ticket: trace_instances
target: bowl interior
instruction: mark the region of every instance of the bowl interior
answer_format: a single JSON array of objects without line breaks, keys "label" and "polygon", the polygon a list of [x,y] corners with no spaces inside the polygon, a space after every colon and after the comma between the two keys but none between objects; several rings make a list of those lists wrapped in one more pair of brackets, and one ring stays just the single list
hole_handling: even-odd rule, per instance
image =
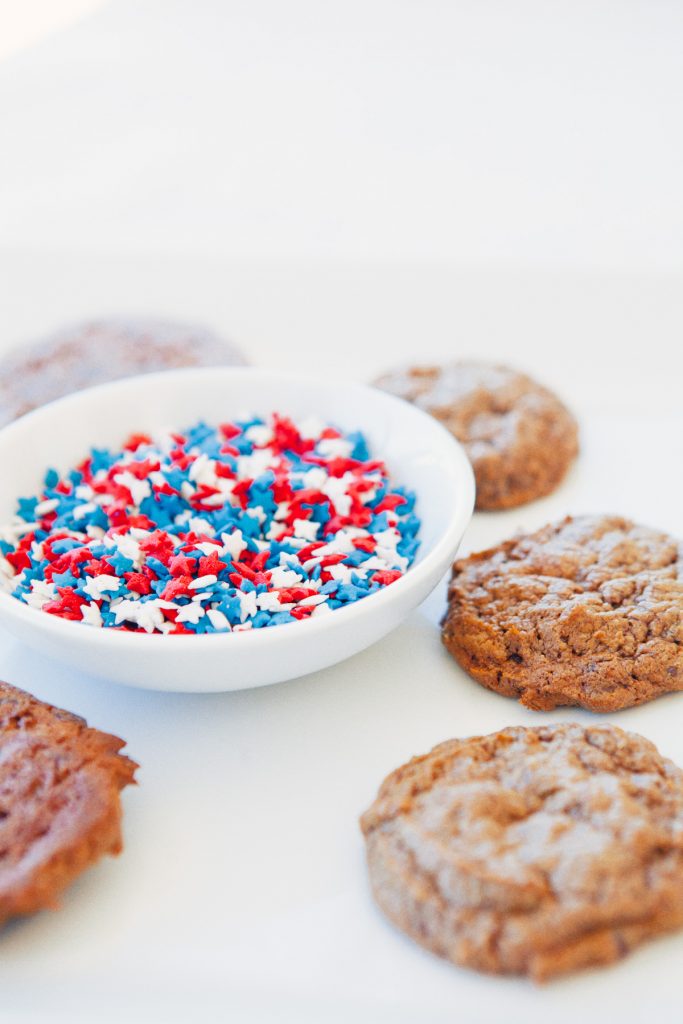
[{"label": "bowl interior", "polygon": [[452,522],[457,506],[467,504],[468,496],[463,473],[461,449],[435,421],[406,403],[364,385],[330,383],[257,370],[228,368],[173,371],[120,381],[77,394],[47,405],[0,431],[0,525],[9,521],[15,510],[17,497],[37,493],[48,465],[64,472],[85,457],[91,447],[119,447],[130,432],[187,427],[201,418],[210,423],[277,411],[299,419],[314,414],[344,430],[361,429],[368,439],[372,456],[384,458],[395,481],[418,492],[418,514],[422,521],[420,551],[415,563],[420,563]]},{"label": "bowl interior", "polygon": [[[363,601],[338,610],[334,616],[308,620],[287,629],[203,636],[216,644],[252,645],[256,636],[269,647],[305,630],[307,636],[358,621],[360,603],[366,620],[371,606],[379,613],[408,591],[424,597],[446,570],[470,518],[475,498],[472,470],[461,446],[431,417],[399,399],[364,385],[325,381],[249,368],[180,369],[119,381],[63,398],[31,413],[0,431],[0,525],[9,522],[15,511],[17,497],[38,493],[48,465],[63,473],[83,459],[92,447],[119,447],[130,433],[189,427],[200,419],[213,423],[277,411],[297,419],[315,415],[345,431],[363,430],[373,456],[384,459],[395,482],[417,492],[416,510],[421,522],[419,554],[403,579]],[[112,641],[123,654],[123,649],[139,650],[139,644],[172,654],[165,637],[87,629],[31,608],[0,591],[0,611],[24,631],[39,632],[71,646],[87,647]],[[176,637],[172,650],[180,654],[189,639],[196,651],[196,637]]]}]

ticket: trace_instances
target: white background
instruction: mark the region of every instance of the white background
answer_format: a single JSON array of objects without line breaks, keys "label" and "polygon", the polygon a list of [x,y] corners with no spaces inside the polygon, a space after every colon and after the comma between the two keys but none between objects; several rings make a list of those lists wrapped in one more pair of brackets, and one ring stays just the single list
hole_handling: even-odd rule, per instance
[{"label": "white background", "polygon": [[[527,367],[560,391],[581,418],[584,453],[575,471],[557,495],[513,513],[476,516],[463,547],[471,550],[569,511],[619,511],[680,533],[683,449],[680,403],[683,373],[682,6],[675,2],[356,0],[325,2],[130,0],[28,0],[0,6],[0,351],[87,314],[140,312],[198,319],[230,334],[259,365],[292,366],[363,379],[402,359],[478,354]],[[683,1012],[675,968],[683,952],[680,936],[653,943],[620,966],[536,990],[523,982],[480,977],[442,964],[389,929],[369,902],[356,819],[389,769],[442,739],[541,719],[469,682],[440,649],[436,625],[444,604],[441,590],[400,630],[365,654],[320,675],[266,690],[215,697],[168,696],[121,690],[68,674],[1,637],[0,672],[9,680],[88,716],[95,725],[123,734],[141,765],[139,789],[125,794],[126,854],[95,869],[68,893],[63,910],[9,927],[0,945],[0,1020],[130,1020],[341,1021],[600,1021],[611,1014],[635,1022],[647,1014],[677,1024]],[[620,724],[647,734],[683,764],[680,696],[614,716]],[[561,711],[552,720],[590,716]]]}]

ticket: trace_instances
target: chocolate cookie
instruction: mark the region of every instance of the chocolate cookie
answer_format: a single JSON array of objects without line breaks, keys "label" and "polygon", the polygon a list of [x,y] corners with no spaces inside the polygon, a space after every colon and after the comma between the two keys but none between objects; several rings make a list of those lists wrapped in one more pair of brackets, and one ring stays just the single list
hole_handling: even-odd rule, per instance
[{"label": "chocolate cookie", "polygon": [[420,944],[460,965],[494,973],[525,974],[540,982],[578,968],[611,963],[646,939],[683,925],[683,772],[641,737],[610,726],[584,728],[576,723],[535,728],[509,728],[489,736],[449,741],[398,769],[385,780],[373,805],[362,818],[373,896],[386,915]]},{"label": "chocolate cookie", "polygon": [[47,402],[87,387],[139,374],[183,367],[243,364],[244,358],[233,345],[205,328],[149,319],[110,318],[84,322],[41,341],[18,348],[0,360],[0,426]]},{"label": "chocolate cookie", "polygon": [[467,672],[486,687],[517,699],[530,708],[545,710],[560,705],[575,705],[605,713],[642,703],[669,691],[683,690],[683,547],[673,538],[618,517],[581,517],[567,519],[455,562],[442,633],[444,645]]},{"label": "chocolate cookie", "polygon": [[120,789],[133,782],[135,763],[119,753],[124,741],[88,727],[83,719],[39,701],[28,694],[5,683],[0,683],[0,925],[9,918],[54,906],[69,883],[105,853],[116,854],[122,849]]},{"label": "chocolate cookie", "polygon": [[376,381],[377,386],[415,404],[435,417],[464,445],[474,470],[477,488],[476,508],[489,510],[510,508],[546,495],[557,487],[578,452],[577,424],[567,409],[553,393],[527,376],[506,367],[477,362],[459,362],[448,365],[416,367],[383,376]]}]

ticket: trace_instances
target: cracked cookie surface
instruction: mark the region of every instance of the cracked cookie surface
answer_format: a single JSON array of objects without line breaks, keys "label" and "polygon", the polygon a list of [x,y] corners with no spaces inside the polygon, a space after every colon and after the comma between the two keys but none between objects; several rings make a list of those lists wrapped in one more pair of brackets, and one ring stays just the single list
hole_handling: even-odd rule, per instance
[{"label": "cracked cookie surface", "polygon": [[501,509],[513,507],[546,495],[558,486],[578,452],[578,430],[573,416],[553,393],[529,377],[507,367],[472,361],[464,361],[440,366],[420,366],[401,370],[382,376],[375,382],[378,387],[415,404],[435,417],[463,444],[473,467],[477,486],[476,504],[479,509]]},{"label": "cracked cookie surface", "polygon": [[118,854],[122,847],[120,790],[134,781],[135,763],[120,753],[124,741],[89,727],[82,718],[42,702],[7,683],[0,683],[0,925],[10,918],[56,905],[64,889],[83,871],[104,854]]},{"label": "cracked cookie surface", "polygon": [[546,710],[561,705],[574,705],[605,713],[645,702],[667,692],[683,690],[683,549],[679,540],[618,517],[583,517],[567,519],[455,562],[442,629],[442,642],[462,667],[481,684],[537,710]]},{"label": "cracked cookie surface", "polygon": [[683,925],[683,773],[646,739],[611,726],[583,727],[575,723],[527,728],[511,728],[486,736],[446,742],[396,770],[383,782],[376,800],[362,818],[373,895],[385,915],[420,944],[453,962],[487,972],[525,974],[540,982],[578,968],[613,962],[644,940]]}]

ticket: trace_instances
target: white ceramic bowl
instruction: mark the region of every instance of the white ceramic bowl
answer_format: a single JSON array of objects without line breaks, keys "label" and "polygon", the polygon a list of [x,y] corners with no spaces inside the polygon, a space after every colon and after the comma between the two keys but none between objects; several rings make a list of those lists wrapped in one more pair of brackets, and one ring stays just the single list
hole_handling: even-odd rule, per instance
[{"label": "white ceramic bowl", "polygon": [[5,593],[0,593],[0,623],[21,640],[61,662],[96,676],[139,687],[178,691],[222,691],[259,686],[301,676],[343,660],[386,635],[426,598],[447,571],[470,519],[474,502],[474,482],[470,465],[460,445],[436,421],[409,404],[370,387],[248,368],[214,368],[173,371],[130,379],[90,389],[46,405],[0,430],[0,523],[10,522],[18,497],[37,493],[48,465],[64,472],[84,458],[90,447],[118,447],[129,433],[168,427],[183,428],[201,418],[216,423],[244,414],[267,414],[276,410],[299,419],[313,413],[345,430],[361,429],[368,438],[372,455],[384,458],[394,479],[417,492],[417,512],[422,522],[420,550],[415,562],[403,577],[383,590],[326,616],[254,631],[190,636],[128,633],[67,621],[32,608]]}]

